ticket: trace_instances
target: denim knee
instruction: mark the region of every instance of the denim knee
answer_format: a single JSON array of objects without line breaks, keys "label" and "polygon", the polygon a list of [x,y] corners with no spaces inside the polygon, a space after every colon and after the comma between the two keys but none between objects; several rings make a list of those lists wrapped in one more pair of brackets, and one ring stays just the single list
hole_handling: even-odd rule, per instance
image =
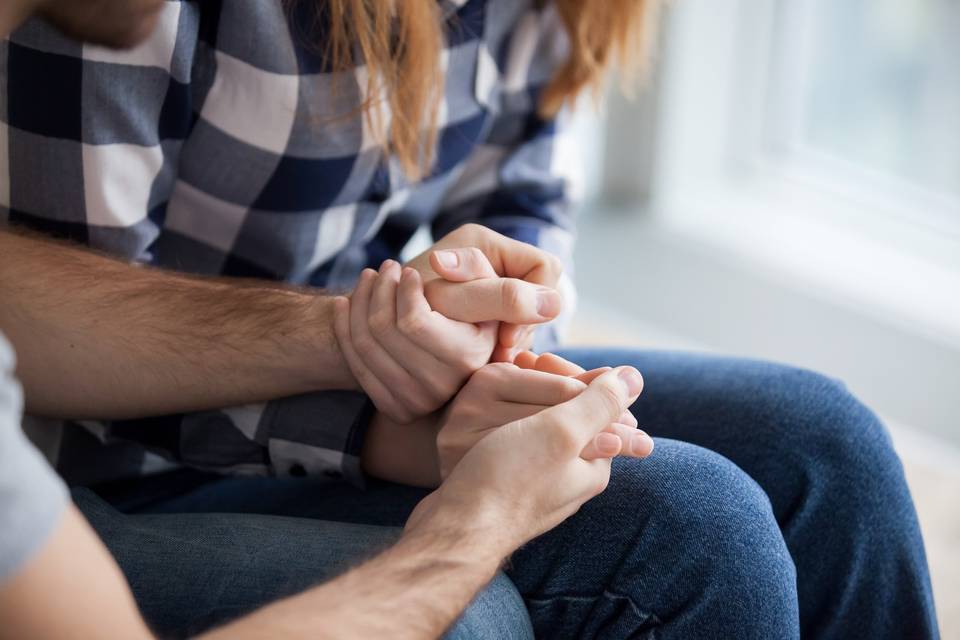
[{"label": "denim knee", "polygon": [[[659,438],[652,456],[644,460],[619,459],[614,462],[610,486],[584,508],[593,530],[579,532],[582,545],[606,545],[618,564],[608,567],[602,602],[593,604],[593,614],[600,619],[622,617],[623,608],[616,598],[630,599],[638,630],[671,623],[678,631],[708,620],[717,637],[794,637],[798,618],[795,568],[765,493],[746,473],[722,456],[691,444]],[[595,562],[586,571],[602,572],[602,562]],[[751,632],[744,631],[744,621],[750,621]]]},{"label": "denim knee", "polygon": [[842,382],[810,371],[792,370],[785,374],[785,392],[791,400],[781,405],[777,415],[780,449],[788,448],[790,455],[802,461],[802,472],[807,479],[807,498],[821,497],[834,502],[841,499],[850,510],[847,515],[868,514],[872,510],[884,513],[896,511],[890,501],[904,498],[909,502],[902,466],[886,429],[874,413],[850,393]]},{"label": "denim knee", "polygon": [[[628,512],[640,502],[648,504],[653,512],[643,517],[645,526],[653,528],[660,534],[656,553],[661,553],[667,545],[676,549],[679,563],[690,568],[691,576],[722,580],[730,594],[742,588],[751,592],[769,595],[792,585],[795,580],[795,570],[767,496],[755,481],[733,463],[716,453],[690,444],[666,439],[657,439],[655,453],[647,460],[620,459],[615,462],[606,502],[607,516],[615,518],[614,512]],[[759,587],[768,583],[769,589]]]},{"label": "denim knee", "polygon": [[474,600],[443,638],[450,640],[533,640],[534,635],[530,619],[521,596],[513,582],[504,573],[498,573],[493,580]]}]

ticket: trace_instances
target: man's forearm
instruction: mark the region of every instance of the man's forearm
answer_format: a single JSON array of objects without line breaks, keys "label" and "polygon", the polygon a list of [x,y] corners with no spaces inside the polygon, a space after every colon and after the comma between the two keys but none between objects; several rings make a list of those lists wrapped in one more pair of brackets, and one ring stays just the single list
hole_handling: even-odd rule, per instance
[{"label": "man's forearm", "polygon": [[322,389],[356,388],[332,332],[332,300],[327,297],[270,283],[191,277],[116,261],[81,248],[0,230],[0,329],[8,335],[19,355],[18,377],[22,380],[29,412],[54,417],[87,418],[130,418],[243,404]]},{"label": "man's forearm", "polygon": [[459,523],[450,529],[430,528],[405,534],[397,544],[379,556],[339,578],[304,593],[279,602],[203,637],[213,640],[220,638],[247,640],[263,638],[282,640],[304,638],[391,638],[399,640],[437,638],[453,623],[473,598],[493,577],[507,551],[500,543],[496,531]]}]

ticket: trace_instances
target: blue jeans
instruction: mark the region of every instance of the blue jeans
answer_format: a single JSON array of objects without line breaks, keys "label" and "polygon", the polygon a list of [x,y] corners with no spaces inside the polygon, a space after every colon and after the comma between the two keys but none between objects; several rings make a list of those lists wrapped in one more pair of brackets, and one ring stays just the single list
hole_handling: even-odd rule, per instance
[{"label": "blue jeans", "polygon": [[[674,353],[593,350],[562,353],[587,368],[609,364],[631,364],[644,373],[647,388],[632,409],[643,428],[656,437],[656,451],[646,460],[616,460],[609,488],[560,526],[516,551],[504,572],[478,598],[448,635],[456,638],[720,638],[936,638],[938,634],[927,565],[916,516],[899,461],[882,424],[838,382],[808,371],[762,362]],[[77,493],[78,502],[120,563],[147,618],[161,633],[186,634],[232,618],[260,605],[331,577],[391,542],[424,490],[373,481],[366,491],[305,479],[195,477],[185,481],[156,478],[110,496],[115,509],[88,492]]]}]

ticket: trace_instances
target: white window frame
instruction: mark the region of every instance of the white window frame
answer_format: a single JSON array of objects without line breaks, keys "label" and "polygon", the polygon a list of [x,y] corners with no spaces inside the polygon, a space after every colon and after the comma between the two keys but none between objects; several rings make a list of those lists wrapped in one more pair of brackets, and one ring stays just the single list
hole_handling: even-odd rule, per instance
[{"label": "white window frame", "polygon": [[[782,278],[792,278],[833,303],[857,307],[954,348],[960,348],[960,201],[834,160],[815,156],[812,152],[790,153],[780,162],[770,162],[770,127],[788,136],[799,115],[771,101],[770,96],[787,97],[803,87],[802,54],[776,59],[769,52],[803,46],[803,22],[810,5],[808,0],[685,0],[672,4],[660,61],[652,170],[647,182],[638,178],[635,197],[649,196],[648,211],[658,222],[674,231],[733,253]],[[638,125],[622,115],[629,110],[613,105],[609,125],[617,137]],[[607,167],[622,164],[623,150],[612,144],[606,160]],[[770,80],[776,77],[797,87],[777,87]],[[801,40],[786,42],[787,32]],[[790,29],[779,30],[788,19]]]}]

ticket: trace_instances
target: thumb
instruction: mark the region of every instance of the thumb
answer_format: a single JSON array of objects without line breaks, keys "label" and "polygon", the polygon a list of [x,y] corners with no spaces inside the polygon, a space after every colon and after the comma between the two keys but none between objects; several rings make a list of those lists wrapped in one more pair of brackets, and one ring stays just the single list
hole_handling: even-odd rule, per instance
[{"label": "thumb", "polygon": [[433,279],[425,285],[425,295],[432,309],[453,320],[471,323],[490,321],[510,322],[520,324],[539,324],[550,321],[560,313],[562,306],[562,299],[557,291],[547,287],[536,285],[517,279],[496,277],[479,279],[469,282],[453,283],[440,279]]},{"label": "thumb", "polygon": [[566,442],[573,444],[577,455],[604,427],[614,422],[639,396],[643,387],[643,380],[639,372],[631,367],[619,367],[602,374],[592,381],[586,389],[573,399],[540,412],[533,418],[547,429],[547,433],[565,432]]},{"label": "thumb", "polygon": [[444,279],[453,282],[463,282],[486,278],[495,278],[499,276],[484,253],[476,247],[447,249],[432,251],[429,257],[430,264],[434,271]]}]

